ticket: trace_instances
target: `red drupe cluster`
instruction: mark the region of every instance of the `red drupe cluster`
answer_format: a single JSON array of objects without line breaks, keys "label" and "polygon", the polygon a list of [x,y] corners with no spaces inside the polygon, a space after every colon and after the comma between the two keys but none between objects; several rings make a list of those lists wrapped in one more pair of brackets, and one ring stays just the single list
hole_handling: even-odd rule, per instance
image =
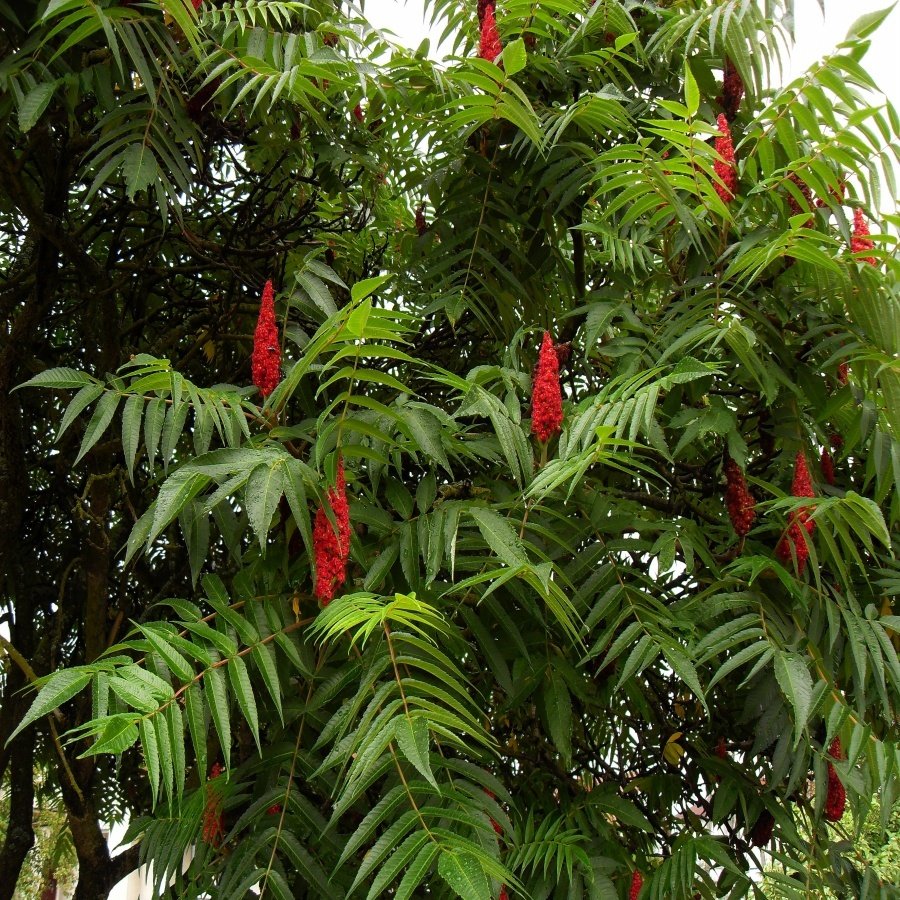
[{"label": "red drupe cluster", "polygon": [[716,181],[714,186],[723,202],[728,203],[733,199],[737,191],[738,180],[732,138],[728,121],[723,113],[717,117],[717,124],[720,134],[715,141],[715,150],[721,158],[714,161],[714,171],[722,183]]},{"label": "red drupe cluster", "polygon": [[480,41],[479,56],[492,63],[502,53],[502,45],[495,17],[495,9],[493,4],[486,4],[480,30]]},{"label": "red drupe cluster", "polygon": [[763,810],[760,814],[751,831],[749,836],[751,844],[756,847],[762,847],[767,845],[770,841],[773,833],[774,825],[774,818],[769,810]]},{"label": "red drupe cluster", "polygon": [[718,101],[725,111],[725,115],[729,121],[733,120],[736,116],[745,91],[745,87],[739,72],[730,59],[726,57],[724,67],[722,93]]},{"label": "red drupe cluster", "polygon": [[317,510],[314,521],[313,534],[313,546],[315,559],[316,577],[314,593],[324,607],[334,598],[337,588],[346,581],[346,565],[349,558],[351,529],[343,464],[341,460],[338,465],[336,486],[328,490],[327,498],[336,526],[336,531],[323,506]]},{"label": "red drupe cluster", "polygon": [[[827,768],[827,791],[824,809],[824,816],[827,821],[834,823],[840,821],[844,814],[846,803],[846,791],[832,763],[828,761]],[[840,760],[844,758],[840,737],[835,737],[829,749],[829,754],[833,759]]]},{"label": "red drupe cluster", "polygon": [[[869,227],[861,208],[856,208],[854,212],[854,226],[851,241],[851,249],[854,254],[871,251],[874,247],[874,243],[869,237]],[[875,257],[870,256],[860,258],[865,262],[873,266],[877,265]]]},{"label": "red drupe cluster", "polygon": [[274,295],[272,283],[270,279],[265,285],[262,296],[258,320],[254,336],[254,343],[252,357],[252,374],[253,382],[264,398],[271,394],[279,382],[281,375],[281,357],[280,342],[274,307]]},{"label": "red drupe cluster", "polygon": [[725,494],[725,502],[731,522],[737,535],[742,538],[746,536],[752,526],[756,516],[755,507],[755,499],[747,487],[746,480],[743,472],[734,460],[728,457],[725,462],[724,468],[727,484]]},{"label": "red drupe cluster", "polygon": [[629,900],[637,900],[643,887],[643,877],[639,871],[633,871],[629,893]]},{"label": "red drupe cluster", "polygon": [[219,847],[224,837],[224,819],[222,810],[221,795],[217,789],[211,782],[224,772],[224,767],[217,762],[212,765],[209,775],[210,781],[206,786],[206,800],[202,817],[202,841],[213,847]]},{"label": "red drupe cluster", "polygon": [[533,382],[532,397],[532,433],[542,442],[547,442],[552,436],[560,431],[563,419],[562,399],[559,378],[559,362],[550,333],[545,331],[542,342],[537,367]]},{"label": "red drupe cluster", "polygon": [[[806,535],[815,532],[815,522],[811,520],[807,511],[801,509],[792,514],[786,532],[779,541],[775,551],[778,558],[785,565],[792,557],[792,550],[797,562],[797,572],[803,574],[809,555],[809,549]],[[796,497],[815,497],[812,481],[803,450],[796,453],[791,493]]]}]

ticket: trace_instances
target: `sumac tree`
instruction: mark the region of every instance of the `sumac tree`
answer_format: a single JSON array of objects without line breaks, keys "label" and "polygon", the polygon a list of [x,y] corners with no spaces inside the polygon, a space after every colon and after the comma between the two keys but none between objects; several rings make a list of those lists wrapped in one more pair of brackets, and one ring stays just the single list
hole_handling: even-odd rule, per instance
[{"label": "sumac tree", "polygon": [[[32,838],[33,770],[53,771],[81,869],[77,897],[96,899],[139,863],[151,864],[160,897],[761,898],[767,853],[782,896],[897,897],[855,854],[846,822],[864,823],[875,796],[887,826],[898,796],[897,526],[900,519],[900,313],[894,217],[880,213],[900,127],[895,110],[877,102],[860,58],[885,13],[861,18],[842,45],[794,82],[776,89],[788,2],[661,0],[431,1],[454,56],[398,47],[344,5],[263,0],[53,0],[22,11],[0,2],[0,216],[5,234],[0,309],[0,592],[6,624],[0,764],[11,815],[0,857],[0,900],[10,897]],[[129,816],[131,847],[111,859],[99,823]]]}]

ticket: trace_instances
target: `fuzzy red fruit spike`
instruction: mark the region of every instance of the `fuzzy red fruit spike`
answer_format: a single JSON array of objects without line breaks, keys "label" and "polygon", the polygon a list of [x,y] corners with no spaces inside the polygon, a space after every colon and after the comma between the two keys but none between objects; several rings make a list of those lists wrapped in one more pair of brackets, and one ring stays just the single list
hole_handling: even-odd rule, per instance
[{"label": "fuzzy red fruit spike", "polygon": [[714,171],[723,184],[716,181],[714,186],[721,199],[727,204],[733,199],[737,191],[738,182],[733,145],[729,124],[724,114],[720,114],[717,118],[717,124],[720,135],[715,141],[715,149],[721,159],[714,162]]},{"label": "fuzzy red fruit spike", "polygon": [[509,900],[509,896],[505,885],[502,885],[498,896],[498,900]]},{"label": "fuzzy red fruit spike", "polygon": [[[206,784],[206,800],[202,816],[202,830],[201,837],[204,842],[213,847],[219,847],[225,835],[224,824],[224,819],[221,806],[221,797],[216,787],[211,783]],[[210,781],[217,778],[225,771],[223,766],[216,761],[211,768],[209,774]]]},{"label": "fuzzy red fruit spike", "polygon": [[814,497],[815,495],[810,474],[805,455],[802,451],[798,451],[795,457],[795,465],[791,491],[793,496],[800,497]]},{"label": "fuzzy red fruit spike", "polygon": [[743,472],[734,460],[729,457],[726,461],[724,467],[727,483],[725,494],[725,502],[731,522],[737,535],[743,539],[750,530],[756,515],[755,510],[755,499],[748,489]]},{"label": "fuzzy red fruit spike", "polygon": [[502,46],[496,23],[494,5],[488,4],[481,23],[479,56],[483,59],[492,62],[502,53]]},{"label": "fuzzy red fruit spike", "polygon": [[357,103],[353,110],[353,115],[358,123],[363,123],[364,119],[363,111],[360,103]]},{"label": "fuzzy red fruit spike", "polygon": [[837,379],[841,385],[847,385],[849,378],[849,366],[845,361],[839,364],[837,371]]},{"label": "fuzzy red fruit spike", "polygon": [[629,893],[629,900],[637,900],[641,892],[643,885],[643,875],[638,871],[633,871]]},{"label": "fuzzy red fruit spike", "polygon": [[208,83],[204,85],[194,94],[190,98],[186,104],[186,111],[189,117],[195,122],[200,122],[209,108],[212,100],[221,83],[221,78],[217,77]]},{"label": "fuzzy red fruit spike", "polygon": [[836,451],[840,451],[844,445],[844,439],[840,434],[835,432],[830,435],[829,440],[832,449]]},{"label": "fuzzy red fruit spike", "polygon": [[281,375],[281,355],[279,334],[274,312],[274,294],[271,280],[266,282],[262,296],[259,315],[254,337],[254,344],[252,358],[252,372],[253,382],[264,398],[271,394],[279,382]]},{"label": "fuzzy red fruit spike", "polygon": [[759,816],[750,833],[750,841],[753,846],[758,847],[766,846],[770,841],[773,833],[774,825],[774,818],[768,810],[763,810]]},{"label": "fuzzy red fruit spike", "polygon": [[832,486],[836,484],[834,461],[827,447],[823,447],[822,451],[820,464],[822,473],[826,483]]},{"label": "fuzzy red fruit spike", "polygon": [[494,0],[477,0],[477,12],[479,27],[481,29],[484,19],[488,7],[495,9],[495,4]]},{"label": "fuzzy red fruit spike", "polygon": [[[798,189],[803,197],[806,204],[806,210],[799,203],[792,194],[788,193],[788,202],[791,215],[797,215],[807,210],[813,208],[814,204],[811,191],[808,185],[799,178],[796,173],[791,173],[788,178]],[[806,223],[812,223],[814,217],[810,217]]]},{"label": "fuzzy red fruit spike", "polygon": [[334,598],[338,586],[344,584],[346,577],[346,565],[349,558],[351,529],[343,465],[342,459],[338,464],[336,485],[328,491],[327,498],[337,529],[332,526],[324,507],[318,509],[315,516],[313,532],[313,545],[316,569],[315,594],[324,607]]},{"label": "fuzzy red fruit spike", "polygon": [[545,442],[561,430],[563,418],[562,399],[559,378],[559,364],[550,333],[545,331],[542,342],[537,367],[533,382],[532,401],[532,432],[541,442]]},{"label": "fuzzy red fruit spike", "polygon": [[[851,249],[854,254],[869,251],[874,248],[874,243],[868,236],[870,235],[868,224],[862,211],[859,207],[854,210],[854,226],[851,241]],[[874,266],[877,264],[875,257],[870,256],[860,258],[865,262]]]},{"label": "fuzzy red fruit spike", "polygon": [[[815,524],[806,510],[802,509],[791,515],[787,530],[780,540],[776,550],[777,557],[784,565],[792,559],[792,550],[796,557],[798,574],[804,571],[809,555],[809,548],[804,530],[811,535],[815,529]],[[791,492],[794,497],[814,497],[815,495],[809,470],[803,450],[796,453]]]},{"label": "fuzzy red fruit spike", "polygon": [[423,236],[427,231],[428,227],[424,212],[424,204],[417,207],[415,214],[415,225],[418,236]]},{"label": "fuzzy red fruit spike", "polygon": [[785,534],[780,539],[776,548],[776,555],[780,562],[785,565],[792,560],[792,548],[796,559],[798,573],[802,574],[808,561],[809,553],[806,536],[803,526],[796,519],[792,519]]},{"label": "fuzzy red fruit spike", "polygon": [[726,759],[728,754],[727,753],[727,747],[725,738],[722,735],[718,740],[715,750],[716,756],[722,759]]},{"label": "fuzzy red fruit spike", "polygon": [[[824,814],[826,820],[833,823],[839,822],[843,816],[846,804],[846,791],[832,763],[828,761],[827,768],[827,791]],[[835,737],[829,748],[829,754],[833,759],[840,760],[844,759],[843,749],[839,737]]]},{"label": "fuzzy red fruit spike", "polygon": [[202,4],[202,0],[192,0],[192,4],[195,11],[199,10]]},{"label": "fuzzy red fruit spike", "polygon": [[[795,458],[795,466],[791,492],[794,497],[814,497],[815,493],[805,455],[802,451],[798,451]],[[804,526],[810,535],[815,531],[815,522],[809,518],[809,513],[805,510],[801,510],[796,514],[797,518]]]},{"label": "fuzzy red fruit spike", "polygon": [[722,96],[718,99],[725,112],[725,114],[729,121],[735,118],[745,91],[745,87],[739,72],[730,59],[726,57],[724,67]]},{"label": "fuzzy red fruit spike", "polygon": [[267,815],[277,815],[281,813],[282,809],[282,805],[276,803],[267,808]]}]

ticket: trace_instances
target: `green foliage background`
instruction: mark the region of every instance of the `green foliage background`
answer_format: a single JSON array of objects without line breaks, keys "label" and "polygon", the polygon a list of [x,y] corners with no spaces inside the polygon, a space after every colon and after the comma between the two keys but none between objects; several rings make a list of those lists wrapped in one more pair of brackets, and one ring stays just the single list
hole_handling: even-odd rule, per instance
[{"label": "green foliage background", "polygon": [[[0,870],[19,872],[32,802],[23,774],[52,759],[81,869],[77,897],[100,897],[135,864],[153,862],[159,897],[451,897],[624,898],[635,870],[646,879],[642,898],[763,897],[762,857],[747,835],[764,809],[776,819],[771,846],[787,896],[897,897],[898,888],[852,853],[862,831],[823,822],[826,747],[840,735],[848,758],[835,764],[867,841],[889,828],[898,792],[897,524],[900,519],[898,217],[876,213],[892,183],[900,119],[879,101],[861,59],[885,12],[861,18],[840,47],[784,89],[769,88],[788,39],[779,0],[501,1],[502,66],[478,59],[475,4],[429,3],[458,54],[441,63],[391,41],[341,6],[260,0],[225,2],[50,0],[26,16],[4,4],[0,168],[6,275],[1,295],[9,340],[0,362],[2,600],[9,621],[0,767],[16,791]],[[354,530],[346,593],[322,610],[314,600],[311,522],[342,456]],[[561,436],[542,447],[529,436],[531,374],[544,328],[570,349],[562,371],[566,421]],[[249,383],[249,356],[259,294],[266,278],[275,279],[285,378],[264,403]],[[729,205],[716,192],[714,136],[725,57],[741,72],[747,95],[732,126],[741,186]],[[726,450],[744,468],[758,503],[754,530],[738,542],[722,501]],[[806,570],[776,560],[775,545],[801,506],[816,523]],[[110,860],[96,822],[128,815],[134,847]],[[874,267],[849,252],[854,207],[872,220]],[[815,499],[789,496],[798,451],[814,469]],[[202,840],[203,821],[221,806],[226,835],[220,847]],[[835,486],[820,477],[817,460],[838,433]]]}]

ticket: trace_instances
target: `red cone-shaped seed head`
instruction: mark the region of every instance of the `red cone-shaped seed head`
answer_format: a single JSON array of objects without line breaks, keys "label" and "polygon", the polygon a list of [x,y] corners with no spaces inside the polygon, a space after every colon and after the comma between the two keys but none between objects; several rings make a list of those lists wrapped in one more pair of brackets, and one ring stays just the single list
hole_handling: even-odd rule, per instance
[{"label": "red cone-shaped seed head", "polygon": [[192,5],[195,10],[199,10],[202,4],[202,0],[192,0]]},{"label": "red cone-shaped seed head", "polygon": [[492,63],[502,52],[502,46],[495,18],[495,10],[493,4],[488,4],[485,9],[484,16],[481,23],[479,56]]},{"label": "red cone-shaped seed head", "polygon": [[[843,816],[846,804],[846,791],[832,763],[828,761],[827,768],[827,791],[824,809],[824,816],[827,821],[834,823],[839,822]],[[835,759],[843,759],[844,755],[839,737],[835,737],[829,749],[829,755]]]},{"label": "red cone-shaped seed head", "polygon": [[[792,555],[796,557],[798,574],[802,574],[808,561],[809,551],[806,534],[813,534],[816,525],[806,510],[801,509],[791,515],[786,533],[781,538],[776,548],[776,557],[785,565],[792,559]],[[814,497],[815,493],[804,452],[799,450],[796,455],[791,490],[792,495],[796,497]]]},{"label": "red cone-shaped seed head", "polygon": [[776,556],[783,565],[787,565],[792,559],[792,550],[796,560],[798,573],[802,575],[809,557],[809,551],[805,529],[801,523],[793,517],[786,532],[780,539],[776,548]]},{"label": "red cone-shaped seed head", "polygon": [[[811,191],[808,185],[800,179],[796,173],[791,173],[788,178],[799,190],[805,201],[806,205],[806,209],[812,209],[814,205]],[[791,215],[796,215],[806,211],[792,194],[788,193],[788,202]],[[812,224],[813,220],[811,216],[807,221]]]},{"label": "red cone-shaped seed head", "polygon": [[814,497],[815,493],[805,455],[803,451],[798,451],[795,457],[795,465],[791,491],[793,496],[798,497]]},{"label": "red cone-shaped seed head", "polygon": [[724,203],[730,203],[737,191],[738,182],[733,145],[729,124],[724,114],[720,114],[717,119],[717,124],[720,135],[715,141],[715,149],[721,160],[714,161],[714,171],[723,184],[716,180],[714,187]]},{"label": "red cone-shaped seed head", "polygon": [[477,12],[479,27],[481,29],[488,6],[495,10],[495,4],[494,0],[477,0]]},{"label": "red cone-shaped seed head", "polygon": [[849,378],[849,366],[845,361],[839,364],[837,371],[837,379],[841,385],[847,385]]},{"label": "red cone-shaped seed head", "polygon": [[533,383],[532,398],[532,432],[541,442],[545,442],[561,430],[563,415],[558,358],[549,332],[545,332],[543,338]]},{"label": "red cone-shaped seed head", "polygon": [[[869,251],[874,248],[874,243],[868,236],[870,232],[864,214],[860,208],[856,208],[854,212],[854,226],[851,241],[851,249],[853,253],[859,253]],[[863,261],[868,263],[873,266],[877,264],[876,260],[873,256],[862,257]]]},{"label": "red cone-shaped seed head", "polygon": [[255,332],[252,359],[252,372],[253,382],[265,399],[272,392],[280,380],[281,374],[281,355],[279,334],[274,312],[274,294],[271,280],[266,282],[262,296],[258,320]]},{"label": "red cone-shaped seed head", "polygon": [[723,79],[723,89],[720,101],[726,116],[730,120],[735,118],[745,91],[745,87],[739,72],[730,59],[726,57],[724,66]]},{"label": "red cone-shaped seed head", "polygon": [[505,885],[502,885],[498,896],[498,900],[509,900],[509,896]]},{"label": "red cone-shaped seed head", "polygon": [[324,607],[334,598],[337,588],[346,581],[346,566],[349,558],[351,531],[343,464],[341,459],[338,465],[336,486],[328,491],[327,498],[335,523],[333,527],[324,507],[320,507],[315,514],[313,533],[313,545],[316,569],[316,577],[314,592]]},{"label": "red cone-shaped seed head", "polygon": [[422,204],[416,208],[415,215],[415,225],[417,233],[420,236],[424,235],[427,231],[428,227],[424,211],[424,206]]},{"label": "red cone-shaped seed head", "polygon": [[722,735],[718,740],[715,750],[716,755],[721,759],[727,759],[727,747],[725,738]]},{"label": "red cone-shaped seed head", "polygon": [[639,871],[635,871],[632,875],[629,896],[629,900],[637,900],[641,892],[643,885],[643,877]]},{"label": "red cone-shaped seed head", "polygon": [[755,518],[755,499],[748,489],[743,472],[734,460],[729,457],[726,461],[724,467],[727,483],[725,494],[725,501],[729,516],[735,531],[739,537],[744,537],[749,531]]},{"label": "red cone-shaped seed head", "polygon": [[774,825],[774,819],[771,813],[767,810],[763,810],[750,832],[750,841],[753,846],[760,847],[766,846],[770,841],[773,833]]},{"label": "red cone-shaped seed head", "polygon": [[221,801],[221,797],[215,785],[210,782],[219,777],[225,770],[221,763],[215,762],[211,768],[209,774],[210,781],[206,786],[206,799],[202,816],[202,829],[201,836],[203,841],[213,847],[218,847],[222,842],[225,832]]}]

